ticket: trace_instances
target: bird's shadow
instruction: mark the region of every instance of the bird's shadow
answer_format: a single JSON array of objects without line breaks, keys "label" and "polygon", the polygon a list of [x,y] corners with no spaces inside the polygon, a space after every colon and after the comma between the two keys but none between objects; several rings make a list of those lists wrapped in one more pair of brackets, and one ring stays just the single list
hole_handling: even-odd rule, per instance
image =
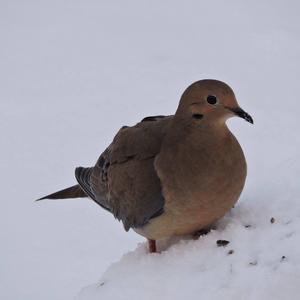
[{"label": "bird's shadow", "polygon": [[158,254],[159,253],[166,251],[173,246],[181,242],[187,241],[198,240],[199,238],[208,234],[213,230],[216,228],[217,224],[216,224],[207,229],[203,229],[198,231],[193,234],[186,235],[176,236],[171,237],[157,241]]},{"label": "bird's shadow", "polygon": [[221,231],[225,230],[228,225],[232,222],[233,217],[237,212],[235,208],[233,208],[221,219],[216,222],[206,229],[202,229],[198,231],[193,234],[177,236],[175,236],[163,239],[157,241],[157,247],[158,253],[160,253],[168,250],[173,246],[181,242],[194,241],[198,240],[201,237],[203,237],[210,234],[211,231],[217,230]]}]

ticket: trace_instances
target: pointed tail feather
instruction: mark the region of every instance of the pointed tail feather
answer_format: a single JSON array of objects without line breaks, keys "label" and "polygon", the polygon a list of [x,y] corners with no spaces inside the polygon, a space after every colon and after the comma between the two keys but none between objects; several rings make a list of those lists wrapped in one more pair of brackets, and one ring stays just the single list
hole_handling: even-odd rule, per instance
[{"label": "pointed tail feather", "polygon": [[48,195],[37,200],[35,201],[38,201],[46,199],[62,199],[75,198],[79,198],[88,197],[85,192],[81,189],[79,185],[75,185],[71,187],[65,189]]}]

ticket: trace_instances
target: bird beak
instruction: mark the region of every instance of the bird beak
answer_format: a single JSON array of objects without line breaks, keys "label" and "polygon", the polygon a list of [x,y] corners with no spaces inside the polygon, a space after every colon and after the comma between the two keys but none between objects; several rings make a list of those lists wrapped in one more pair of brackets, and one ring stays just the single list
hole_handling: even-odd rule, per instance
[{"label": "bird beak", "polygon": [[242,109],[240,107],[232,108],[226,107],[230,110],[236,115],[242,118],[248,122],[252,124],[254,124],[253,118],[246,112]]}]

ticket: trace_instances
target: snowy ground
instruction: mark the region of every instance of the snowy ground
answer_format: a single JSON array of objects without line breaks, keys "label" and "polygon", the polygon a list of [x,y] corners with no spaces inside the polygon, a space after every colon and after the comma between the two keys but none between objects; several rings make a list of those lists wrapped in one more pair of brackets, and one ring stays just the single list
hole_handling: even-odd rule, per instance
[{"label": "snowy ground", "polygon": [[[44,1],[11,1],[0,0],[0,164],[1,170],[0,249],[0,299],[17,300],[107,299],[181,299],[186,296],[190,299],[297,299],[300,292],[300,193],[299,130],[300,26],[298,1]],[[83,199],[64,201],[33,203],[34,199],[74,183],[73,169],[78,165],[87,166],[92,165],[118,128],[125,124],[133,124],[148,115],[173,113],[182,92],[189,83],[202,78],[216,78],[228,82],[234,89],[242,107],[255,118],[255,127],[240,120],[231,120],[229,125],[244,148],[249,168],[247,184],[239,203],[231,213],[222,220],[216,230],[196,241],[185,239],[160,244],[161,254],[147,255],[142,238],[132,232],[125,233],[119,223],[93,203]],[[221,238],[231,242],[225,247],[217,247],[215,242]]]}]

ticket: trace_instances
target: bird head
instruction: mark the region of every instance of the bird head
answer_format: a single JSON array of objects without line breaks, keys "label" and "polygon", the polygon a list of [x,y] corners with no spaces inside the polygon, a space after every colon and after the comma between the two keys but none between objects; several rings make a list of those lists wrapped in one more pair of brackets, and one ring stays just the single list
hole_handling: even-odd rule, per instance
[{"label": "bird head", "polygon": [[223,82],[217,80],[205,79],[196,82],[189,86],[184,92],[181,98],[176,114],[176,116],[192,118],[196,122],[200,120],[209,120],[219,124],[225,123],[228,118],[235,116],[241,117],[248,122],[253,124],[253,118],[239,106],[233,91],[228,85]]}]

